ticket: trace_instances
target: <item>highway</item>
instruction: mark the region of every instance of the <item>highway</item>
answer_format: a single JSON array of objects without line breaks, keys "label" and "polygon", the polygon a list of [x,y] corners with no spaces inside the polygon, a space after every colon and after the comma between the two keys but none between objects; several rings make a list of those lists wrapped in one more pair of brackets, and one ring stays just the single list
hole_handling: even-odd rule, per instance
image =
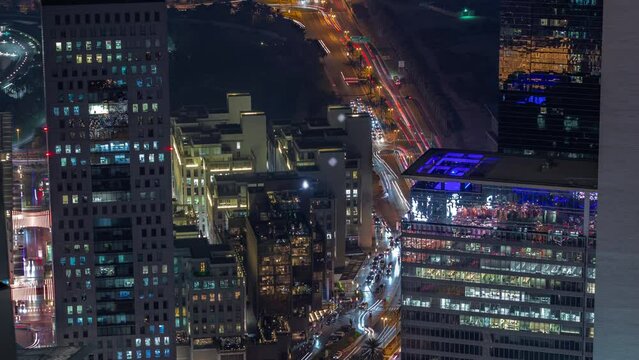
[{"label": "highway", "polygon": [[[328,325],[322,325],[310,351],[300,357],[301,360],[310,360],[323,353],[324,347],[330,344],[330,336],[334,334],[344,325],[352,325],[361,335],[354,342],[339,350],[342,355],[341,359],[351,359],[359,353],[365,340],[369,337],[374,337],[380,340],[383,346],[392,340],[399,330],[397,311],[399,307],[400,268],[399,259],[399,247],[389,249],[388,255],[380,251],[386,265],[392,264],[390,275],[383,274],[378,280],[367,281],[367,277],[374,272],[374,266],[380,266],[381,260],[375,262],[374,258],[376,254],[372,254],[364,263],[354,281],[358,284],[359,304],[368,304],[362,308],[358,307],[342,314],[335,323]],[[376,227],[376,234],[380,240],[380,250],[388,247],[392,234],[383,223]],[[383,290],[376,290],[383,284]]]}]

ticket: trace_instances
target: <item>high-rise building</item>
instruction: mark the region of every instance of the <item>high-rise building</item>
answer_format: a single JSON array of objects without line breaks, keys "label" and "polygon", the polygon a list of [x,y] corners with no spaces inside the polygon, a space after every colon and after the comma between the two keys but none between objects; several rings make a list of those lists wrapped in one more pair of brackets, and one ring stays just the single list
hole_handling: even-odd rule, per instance
[{"label": "high-rise building", "polygon": [[500,95],[498,122],[498,145],[500,150],[508,153],[545,155],[575,158],[596,158],[598,154],[599,134],[600,76],[602,39],[602,1],[548,0],[501,0],[501,17],[499,76]]},{"label": "high-rise building", "polygon": [[12,139],[12,117],[10,113],[4,112],[0,114],[0,187],[1,191],[0,206],[0,240],[0,274],[0,331],[4,334],[0,340],[0,348],[8,359],[13,359],[16,355],[16,342],[13,327],[13,315],[10,282],[11,282],[10,249],[12,248],[11,225],[12,195],[13,177],[11,161]]},{"label": "high-rise building", "polygon": [[639,70],[634,61],[639,50],[636,15],[639,10],[639,2],[631,0],[606,1],[604,19],[604,54],[602,72],[601,127],[599,173],[599,189],[601,201],[598,220],[598,236],[601,240],[597,248],[598,258],[597,269],[597,328],[595,340],[595,359],[621,360],[635,357],[639,352],[639,343],[634,335],[639,333],[639,313],[636,308],[639,303],[639,288],[635,285],[639,276],[637,257],[639,246],[637,239],[637,223],[634,216],[627,214],[636,214],[639,201],[639,191],[634,187],[639,170],[639,148],[635,137],[639,132],[639,102],[635,101],[639,93]]},{"label": "high-rise building", "polygon": [[174,305],[173,244],[171,194],[170,137],[166,9],[164,1],[108,0],[100,1],[78,0],[43,0],[42,20],[46,111],[47,120],[54,264],[56,334],[58,345],[89,345],[94,349],[93,360],[174,358]]},{"label": "high-rise building", "polygon": [[431,149],[406,170],[405,175],[416,181],[412,190],[411,209],[402,224],[401,249],[402,273],[402,359],[513,359],[592,360],[594,330],[595,252],[597,204],[597,165],[594,161],[559,159],[552,161],[542,158]]}]

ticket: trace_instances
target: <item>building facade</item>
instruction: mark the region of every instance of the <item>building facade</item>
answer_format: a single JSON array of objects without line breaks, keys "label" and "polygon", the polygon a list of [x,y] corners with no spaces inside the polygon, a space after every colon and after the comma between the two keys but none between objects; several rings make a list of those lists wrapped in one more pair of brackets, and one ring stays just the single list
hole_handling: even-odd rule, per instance
[{"label": "building facade", "polygon": [[179,345],[188,346],[191,359],[201,358],[206,353],[216,359],[244,359],[245,353],[244,337],[246,333],[246,318],[245,275],[229,245],[210,245],[206,238],[177,239],[175,243],[176,253],[174,261],[176,305],[175,310],[175,325]]},{"label": "building facade", "polygon": [[271,144],[266,115],[262,112],[252,110],[250,94],[240,93],[229,93],[227,97],[227,111],[212,112],[201,106],[186,107],[175,113],[172,119],[172,143],[175,150],[173,158],[173,179],[174,197],[178,204],[193,206],[196,212],[202,233],[211,238],[215,237],[217,227],[223,227],[225,220],[224,209],[234,210],[234,202],[221,202],[211,190],[210,184],[215,181],[216,176],[272,172],[271,157]]},{"label": "building facade", "polygon": [[173,247],[171,192],[171,163],[166,10],[164,1],[91,1],[43,0],[42,19],[46,113],[48,128],[48,153],[51,188],[51,209],[54,264],[56,333],[58,345],[89,345],[95,352],[89,357],[96,360],[175,358],[174,306]]},{"label": "building facade", "polygon": [[499,84],[500,92],[498,123],[498,145],[500,150],[508,153],[545,155],[578,158],[596,158],[598,154],[599,129],[600,88],[603,1],[547,0],[502,0],[500,22]]},{"label": "building facade", "polygon": [[248,293],[256,316],[261,319],[268,317],[283,317],[290,325],[291,331],[301,331],[307,327],[311,312],[322,309],[323,301],[330,299],[332,288],[332,257],[326,250],[332,243],[316,219],[321,213],[332,212],[330,199],[324,196],[325,192],[319,187],[317,181],[290,173],[278,173],[266,178],[259,178],[249,185],[252,207],[245,223],[246,265],[249,288]]},{"label": "building facade", "polygon": [[362,249],[374,249],[372,213],[372,136],[363,136],[371,134],[371,117],[367,114],[354,113],[350,107],[342,106],[329,106],[326,119],[312,119],[301,125],[275,127],[276,161],[276,168],[285,171],[294,171],[302,176],[316,178],[329,190],[334,199],[335,217],[332,223],[325,229],[334,240],[334,248],[330,250],[335,260],[335,268],[344,267],[347,253],[361,253]]},{"label": "building facade", "polygon": [[639,164],[635,160],[639,155],[635,134],[639,133],[639,103],[635,100],[639,92],[639,70],[634,64],[634,56],[628,56],[639,52],[639,40],[635,15],[639,10],[639,3],[631,0],[606,1],[604,17],[604,58],[602,71],[601,140],[599,168],[599,189],[601,197],[600,215],[598,219],[598,236],[601,240],[597,249],[598,256],[597,313],[597,335],[595,339],[595,359],[620,360],[635,356],[639,351],[639,343],[634,335],[639,332],[639,313],[636,309],[639,302],[639,288],[634,285],[639,277],[637,262],[639,247],[635,217],[627,215],[637,213],[636,205],[639,201],[639,191],[633,186],[639,170]]},{"label": "building facade", "polygon": [[0,347],[9,359],[15,358],[16,350],[16,340],[14,332],[14,327],[13,306],[10,286],[12,279],[11,263],[12,263],[11,251],[13,246],[11,232],[11,218],[13,199],[12,193],[13,181],[13,172],[11,159],[12,145],[12,117],[10,113],[0,113],[0,189],[2,189],[2,197],[0,200],[0,230],[1,238],[5,240],[0,243],[0,314],[0,328],[3,334],[5,334],[0,342]]},{"label": "building facade", "polygon": [[411,198],[412,208],[402,223],[401,248],[402,274],[402,359],[507,359],[592,360],[594,331],[595,257],[597,198],[597,167],[595,162],[564,160],[550,163],[541,158],[441,150],[430,150],[406,171],[405,175],[415,180]]}]

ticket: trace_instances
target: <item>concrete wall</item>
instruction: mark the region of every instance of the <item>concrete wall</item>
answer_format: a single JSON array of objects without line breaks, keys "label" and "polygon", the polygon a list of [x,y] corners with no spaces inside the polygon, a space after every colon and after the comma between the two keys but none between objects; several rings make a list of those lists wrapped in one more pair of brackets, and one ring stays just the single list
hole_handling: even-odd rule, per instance
[{"label": "concrete wall", "polygon": [[319,178],[321,183],[326,185],[330,190],[334,196],[335,220],[333,226],[334,242],[335,246],[333,251],[335,260],[334,267],[339,268],[345,266],[346,228],[345,218],[346,204],[344,175],[345,177],[345,155],[343,151],[339,151],[331,152],[327,151],[325,152],[320,152],[317,157],[317,164],[319,171],[314,175]]},{"label": "concrete wall", "polygon": [[372,149],[371,126],[371,120],[369,116],[364,114],[349,114],[346,120],[346,128],[348,135],[345,140],[349,149],[357,150],[359,158],[359,195],[358,193],[360,223],[359,230],[359,246],[366,249],[374,248],[372,212],[373,205],[372,192]]},{"label": "concrete wall", "polygon": [[233,93],[231,94],[227,94],[227,98],[228,114],[229,123],[240,123],[241,115],[242,112],[252,111],[251,102],[251,95],[246,93],[238,94]]},{"label": "concrete wall", "polygon": [[604,7],[602,77],[602,92],[599,168],[599,206],[597,256],[597,272],[594,359],[599,360],[617,360],[636,359],[639,353],[639,342],[636,337],[639,332],[639,288],[636,283],[639,278],[639,267],[636,262],[639,255],[639,237],[637,229],[637,215],[639,211],[639,191],[636,186],[639,173],[639,142],[636,137],[639,132],[639,68],[636,61],[639,56],[639,32],[637,28],[637,15],[639,11],[639,3],[635,0],[606,0]]},{"label": "concrete wall", "polygon": [[243,156],[248,156],[252,154],[255,157],[254,172],[262,173],[269,171],[267,164],[269,152],[268,145],[267,122],[265,113],[260,112],[251,112],[247,113],[242,113],[240,121],[242,128],[242,135],[243,139],[240,151]]}]

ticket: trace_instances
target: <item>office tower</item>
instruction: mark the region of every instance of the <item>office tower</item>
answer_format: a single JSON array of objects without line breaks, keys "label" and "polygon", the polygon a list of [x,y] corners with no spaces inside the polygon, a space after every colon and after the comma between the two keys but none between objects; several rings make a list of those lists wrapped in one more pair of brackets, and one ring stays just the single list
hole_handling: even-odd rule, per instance
[{"label": "office tower", "polygon": [[597,164],[593,161],[562,159],[551,161],[542,158],[431,149],[406,170],[405,175],[416,181],[412,190],[411,209],[402,224],[402,359],[413,360],[426,358],[592,360],[594,328],[595,255],[597,200]]},{"label": "office tower", "polygon": [[46,111],[47,118],[54,264],[56,329],[58,345],[88,345],[94,348],[94,360],[157,358],[174,358],[174,326],[173,241],[172,227],[169,100],[166,11],[163,1],[128,1],[44,0],[42,16]]},{"label": "office tower", "polygon": [[16,343],[13,322],[14,324],[10,283],[11,281],[10,261],[11,235],[11,224],[12,196],[13,176],[11,162],[12,140],[12,117],[10,113],[0,113],[0,189],[2,189],[0,203],[0,238],[2,241],[0,244],[0,331],[3,335],[0,341],[0,348],[7,359],[14,359],[16,355]]},{"label": "office tower", "polygon": [[598,238],[602,239],[598,244],[597,297],[595,359],[621,360],[635,357],[639,350],[639,344],[635,334],[639,333],[639,313],[636,308],[639,303],[639,289],[636,285],[639,274],[637,259],[639,252],[636,217],[628,214],[636,214],[639,201],[639,193],[634,185],[639,171],[639,165],[636,160],[639,156],[636,137],[639,132],[639,103],[636,99],[639,86],[639,71],[634,60],[639,50],[636,15],[639,10],[639,3],[631,0],[606,1],[604,20],[604,56],[602,71],[602,120],[599,171],[599,188],[601,199],[598,221]]},{"label": "office tower", "polygon": [[502,0],[501,5],[501,21],[499,75],[500,96],[498,122],[498,150],[509,153],[545,155],[575,158],[596,158],[598,154],[599,131],[600,77],[602,32],[602,1],[548,0]]}]

